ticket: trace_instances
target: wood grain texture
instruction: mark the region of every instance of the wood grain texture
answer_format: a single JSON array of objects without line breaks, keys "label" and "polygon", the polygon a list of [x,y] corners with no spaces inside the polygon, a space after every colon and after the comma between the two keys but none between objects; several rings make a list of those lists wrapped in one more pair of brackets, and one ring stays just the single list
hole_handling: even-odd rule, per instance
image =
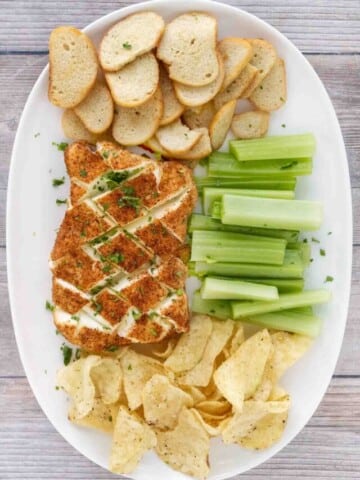
[{"label": "wood grain texture", "polygon": [[[274,458],[254,470],[235,478],[241,480],[263,478],[271,480],[321,479],[356,480],[360,478],[360,334],[359,310],[360,306],[360,111],[360,1],[298,0],[229,0],[222,2],[240,7],[272,24],[288,37],[304,52],[324,83],[334,104],[342,128],[350,164],[354,213],[354,251],[353,284],[348,322],[341,356],[328,392],[316,413],[307,426],[294,441]],[[17,352],[11,321],[7,291],[5,249],[5,204],[7,177],[13,140],[25,101],[37,77],[47,62],[47,38],[52,28],[63,23],[82,27],[101,16],[134,1],[87,0],[0,0],[0,251],[0,480],[64,480],[108,480],[117,478],[93,464],[79,454],[56,433],[37,405],[26,380]]]},{"label": "wood grain texture", "polygon": [[[264,0],[255,2],[248,0],[231,0],[221,2],[237,6],[261,18],[276,27],[305,52],[326,52],[339,53],[360,51],[360,13],[358,0],[344,0],[339,2],[324,0],[303,0],[299,1],[277,0]],[[101,16],[135,2],[134,0],[125,2],[121,1],[64,0],[60,1],[48,0],[23,1],[4,0],[0,1],[2,24],[0,35],[0,51],[46,51],[48,36],[51,30],[56,26],[63,24],[69,24],[79,27],[83,27]]]},{"label": "wood grain texture", "polygon": [[[250,480],[261,478],[268,480],[297,480],[301,479],[343,480],[347,479],[359,480],[360,460],[358,448],[360,440],[360,409],[358,401],[358,394],[360,387],[360,378],[335,378],[318,410],[307,426],[293,442],[268,462],[236,478],[240,480]],[[25,379],[0,379],[0,399],[2,397],[0,451],[0,471],[2,480],[44,479],[59,480],[69,479],[74,480],[107,480],[119,478],[90,463],[70,446],[55,432],[39,409]]]}]

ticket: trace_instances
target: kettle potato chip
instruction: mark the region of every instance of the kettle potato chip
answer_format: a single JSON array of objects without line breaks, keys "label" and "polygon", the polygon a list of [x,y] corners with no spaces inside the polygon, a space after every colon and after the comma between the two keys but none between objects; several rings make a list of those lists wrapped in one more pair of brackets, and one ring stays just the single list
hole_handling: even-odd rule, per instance
[{"label": "kettle potato chip", "polygon": [[231,356],[214,372],[214,380],[217,387],[223,395],[233,406],[236,410],[241,411],[243,406],[243,401],[253,395],[261,380],[263,373],[272,345],[270,336],[267,330],[262,330],[257,333],[242,343],[232,356]]},{"label": "kettle potato chip", "polygon": [[142,400],[145,420],[150,425],[160,429],[170,429],[175,427],[180,413],[183,407],[190,407],[194,404],[192,397],[179,388],[171,384],[169,380],[166,376],[156,374],[147,382],[142,392]]},{"label": "kettle potato chip", "polygon": [[98,393],[104,404],[108,405],[116,402],[120,396],[122,384],[122,373],[120,365],[116,359],[108,358],[102,358],[98,363],[91,368],[90,375]]},{"label": "kettle potato chip", "polygon": [[157,432],[157,443],[156,450],[160,458],[175,469],[199,479],[205,479],[209,472],[209,463],[208,459],[210,444],[208,434],[192,410],[183,409],[179,417],[178,424],[173,430],[166,432]]}]

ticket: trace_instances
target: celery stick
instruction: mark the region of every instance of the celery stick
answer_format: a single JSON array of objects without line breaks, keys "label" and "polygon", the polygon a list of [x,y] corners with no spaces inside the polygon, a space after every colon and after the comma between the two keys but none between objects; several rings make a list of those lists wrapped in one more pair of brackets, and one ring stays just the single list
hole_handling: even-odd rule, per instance
[{"label": "celery stick", "polygon": [[304,291],[300,293],[284,294],[279,296],[279,300],[271,302],[261,302],[257,301],[251,302],[231,302],[233,317],[235,319],[256,315],[264,313],[268,313],[300,307],[307,306],[329,302],[331,295],[328,290],[310,290],[308,291]]},{"label": "celery stick", "polygon": [[215,263],[201,262],[195,262],[194,273],[199,276],[212,275],[220,275],[233,277],[266,278],[287,278],[302,279],[304,272],[304,265],[298,252],[285,250],[284,261],[282,265],[265,265],[238,263],[230,262],[232,263],[220,262]]},{"label": "celery stick", "polygon": [[305,314],[297,311],[297,309],[287,310],[279,312],[256,315],[243,319],[243,322],[261,326],[265,328],[272,329],[281,330],[308,336],[315,337],[319,335],[321,329],[322,321],[319,317],[311,314]]},{"label": "celery stick", "polygon": [[220,152],[213,152],[209,158],[208,173],[209,177],[236,177],[246,175],[267,175],[269,174],[286,177],[291,176],[308,175],[312,173],[312,160],[310,157],[291,159],[260,160],[245,162],[238,162],[231,154]]},{"label": "celery stick", "polygon": [[212,218],[212,217],[199,214],[192,214],[188,230],[190,234],[196,230],[219,231],[238,232],[253,235],[274,237],[275,238],[283,238],[289,242],[297,242],[299,236],[299,232],[289,230],[267,229],[252,227],[244,227],[240,226],[224,225],[219,221]]},{"label": "celery stick", "polygon": [[304,279],[294,279],[262,278],[239,278],[239,280],[252,282],[261,284],[274,286],[278,288],[279,293],[290,293],[301,292],[304,287]]},{"label": "celery stick", "polygon": [[203,210],[206,215],[210,215],[214,201],[220,201],[223,194],[230,194],[238,196],[242,196],[268,198],[288,199],[289,200],[295,198],[295,193],[291,190],[285,190],[243,189],[218,188],[204,187],[202,197]]},{"label": "celery stick", "polygon": [[257,174],[247,176],[240,176],[236,178],[227,178],[205,177],[195,177],[195,181],[200,194],[204,187],[216,187],[252,189],[261,189],[284,190],[294,190],[296,186],[296,179],[290,174],[287,176],[271,175],[261,176]]},{"label": "celery stick", "polygon": [[269,136],[264,138],[245,140],[234,140],[230,141],[230,151],[236,158],[240,162],[256,160],[279,159],[285,158],[290,159],[304,157],[309,157],[313,156],[315,149],[315,139],[314,135],[310,133],[295,135]]},{"label": "celery stick", "polygon": [[193,312],[198,313],[214,316],[221,319],[229,319],[232,315],[230,303],[229,301],[215,300],[203,300],[200,295],[199,291],[193,294],[192,302],[192,306],[191,308]]},{"label": "celery stick", "polygon": [[300,200],[287,200],[250,197],[243,197],[225,194],[222,198],[222,204],[221,219],[222,223],[227,224],[259,227],[266,228],[275,228],[297,230],[317,230],[321,225],[323,214],[323,208],[320,202]]},{"label": "celery stick", "polygon": [[232,232],[216,231],[196,230],[193,234],[193,243],[205,244],[220,245],[219,241],[220,242],[226,243],[228,245],[232,244],[237,245],[242,241],[253,242],[258,242],[261,244],[272,244],[280,248],[285,248],[287,244],[286,240],[282,238],[276,238],[268,236],[263,236],[253,235],[242,233]]},{"label": "celery stick", "polygon": [[305,266],[307,266],[310,264],[311,254],[311,246],[309,243],[299,242],[290,242],[287,244],[287,248],[291,250],[295,250],[299,251],[302,257]]},{"label": "celery stick", "polygon": [[221,201],[215,201],[212,205],[211,212],[210,212],[213,219],[220,221],[221,221],[222,213],[222,206]]},{"label": "celery stick", "polygon": [[245,241],[237,246],[225,247],[221,245],[196,245],[192,244],[191,255],[191,261],[205,261],[210,263],[215,262],[232,262],[276,265],[283,265],[284,251],[271,245],[251,243]]},{"label": "celery stick", "polygon": [[270,301],[277,300],[279,297],[277,287],[271,286],[231,279],[215,277],[206,277],[201,288],[200,292],[202,299],[220,299],[218,300],[226,299],[233,300],[237,299],[244,300],[253,300]]}]

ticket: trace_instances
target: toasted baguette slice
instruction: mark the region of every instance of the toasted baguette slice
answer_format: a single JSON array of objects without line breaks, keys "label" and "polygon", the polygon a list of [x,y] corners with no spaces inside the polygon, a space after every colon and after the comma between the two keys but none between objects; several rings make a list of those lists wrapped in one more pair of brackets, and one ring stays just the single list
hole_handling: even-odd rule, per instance
[{"label": "toasted baguette slice", "polygon": [[183,120],[186,125],[191,129],[208,128],[216,112],[213,102],[210,102],[198,108],[190,109],[186,110],[183,115]]},{"label": "toasted baguette slice", "polygon": [[97,134],[104,132],[109,128],[112,122],[114,109],[112,97],[106,85],[99,82],[97,82],[86,98],[78,105],[73,110],[83,123],[86,128],[91,132]]},{"label": "toasted baguette slice", "polygon": [[283,106],[286,101],[287,97],[286,74],[285,65],[282,59],[278,58],[269,74],[255,90],[250,97],[250,101],[258,108],[262,110],[269,111],[276,110]]},{"label": "toasted baguette slice", "polygon": [[53,30],[50,35],[49,44],[49,84],[48,95],[50,102],[59,107],[64,108],[72,108],[79,104],[87,95],[92,88],[96,80],[98,68],[98,64],[96,51],[90,39],[83,33],[75,28],[67,26],[62,26]]},{"label": "toasted baguette slice", "polygon": [[269,118],[270,116],[268,112],[257,110],[259,111],[251,111],[240,114],[234,115],[231,125],[231,129],[237,139],[244,139],[259,138],[264,136],[267,132],[269,124]]},{"label": "toasted baguette slice", "polygon": [[241,95],[240,98],[245,99],[249,98],[249,97],[258,85],[259,83],[259,77],[260,73],[258,69],[256,69],[255,75],[251,81],[245,89]]},{"label": "toasted baguette slice", "polygon": [[153,53],[146,53],[125,66],[116,72],[109,72],[104,75],[109,86],[114,100],[116,104],[125,107],[134,107],[142,104],[148,101],[155,92],[158,86],[159,80],[159,69],[157,60]]},{"label": "toasted baguette slice", "polygon": [[156,133],[156,137],[162,147],[172,155],[178,154],[182,154],[190,150],[196,143],[200,138],[202,134],[197,131],[191,130],[178,119],[170,124],[160,128]]},{"label": "toasted baguette slice", "polygon": [[212,82],[217,78],[219,70],[216,49],[217,23],[216,19],[207,13],[201,12],[189,12],[177,17],[167,25],[157,51],[157,57],[169,65],[169,74],[170,78],[185,85],[194,86],[201,86],[206,85]]},{"label": "toasted baguette slice", "polygon": [[212,152],[212,148],[209,133],[207,128],[194,129],[194,131],[201,133],[201,137],[191,149],[185,153],[181,154],[173,155],[173,157],[178,159],[191,161],[194,160],[199,160],[208,156]]},{"label": "toasted baguette slice", "polygon": [[251,83],[254,79],[258,71],[253,65],[247,64],[243,69],[240,74],[233,82],[215,96],[214,100],[214,104],[217,111],[226,103],[232,100],[235,100],[241,97],[243,93]]},{"label": "toasted baguette slice", "polygon": [[218,48],[224,61],[225,75],[223,85],[223,89],[230,85],[239,75],[243,69],[248,63],[252,56],[252,47],[250,43],[244,39],[238,38],[231,37],[221,40],[218,44]]},{"label": "toasted baguette slice", "polygon": [[64,111],[61,119],[62,127],[64,133],[66,137],[72,140],[83,140],[87,141],[91,143],[95,143],[98,139],[98,135],[95,134],[89,131],[74,111],[69,109]]},{"label": "toasted baguette slice", "polygon": [[118,106],[116,106],[115,114],[112,131],[114,139],[122,145],[130,146],[141,145],[153,136],[159,125],[162,116],[163,108],[162,97],[160,89],[159,87],[153,96],[144,104],[137,107],[129,108]]},{"label": "toasted baguette slice", "polygon": [[174,81],[174,86],[177,97],[182,104],[186,106],[195,107],[203,105],[211,101],[220,90],[222,86],[224,78],[225,73],[222,59],[219,53],[218,55],[219,69],[218,77],[214,81],[207,85],[199,87],[191,87]]},{"label": "toasted baguette slice", "polygon": [[235,110],[236,106],[236,100],[232,100],[224,105],[215,115],[209,127],[209,131],[212,147],[215,150],[219,149],[222,145],[226,137],[230,127]]},{"label": "toasted baguette slice", "polygon": [[[262,39],[247,39],[251,45],[253,49],[253,54],[251,58],[250,63],[256,67],[259,70],[256,80],[252,86],[253,90],[257,87],[268,74],[272,68],[275,63],[277,56],[276,51],[272,44]],[[246,94],[250,96],[252,92],[251,91]]]},{"label": "toasted baguette slice", "polygon": [[160,65],[160,87],[162,92],[164,108],[163,112],[163,116],[159,125],[163,126],[168,124],[172,122],[181,116],[185,108],[179,101],[176,96],[173,84],[168,75],[168,73],[164,66]]},{"label": "toasted baguette slice", "polygon": [[106,33],[102,40],[100,45],[99,56],[102,68],[106,71],[118,71],[125,65],[133,61],[137,57],[152,50],[156,47],[163,32],[165,27],[164,21],[161,16],[153,12],[142,12],[133,14],[117,23]]}]

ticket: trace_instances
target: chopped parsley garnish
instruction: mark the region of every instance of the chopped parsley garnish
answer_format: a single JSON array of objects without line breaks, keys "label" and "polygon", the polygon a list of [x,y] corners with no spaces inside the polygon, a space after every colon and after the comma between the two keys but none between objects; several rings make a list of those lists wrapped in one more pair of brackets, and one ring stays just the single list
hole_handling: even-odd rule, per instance
[{"label": "chopped parsley garnish", "polygon": [[320,255],[322,256],[326,256],[326,251],[324,249],[320,249]]},{"label": "chopped parsley garnish", "polygon": [[314,243],[320,243],[320,242],[317,238],[313,237],[312,236],[311,241]]},{"label": "chopped parsley garnish", "polygon": [[124,256],[119,252],[115,252],[107,256],[106,259],[109,261],[117,264],[122,262],[124,260]]},{"label": "chopped parsley garnish", "polygon": [[53,305],[48,301],[46,301],[45,306],[46,309],[52,312],[55,310],[55,306]]},{"label": "chopped parsley garnish", "polygon": [[40,132],[36,132],[38,133],[34,134],[34,138],[38,138],[40,136]]},{"label": "chopped parsley garnish", "polygon": [[158,333],[156,329],[154,328],[150,328],[150,331],[151,335],[155,337],[158,336]]},{"label": "chopped parsley garnish", "polygon": [[127,368],[128,370],[132,370],[132,366],[130,363]]},{"label": "chopped parsley garnish", "polygon": [[141,203],[140,198],[139,198],[135,196],[124,195],[123,197],[119,198],[117,203],[120,207],[124,207],[125,206],[134,208],[136,211],[136,213],[138,213],[141,207]]},{"label": "chopped parsley garnish", "polygon": [[105,264],[102,269],[103,272],[105,273],[109,273],[111,270],[111,265],[109,264]]},{"label": "chopped parsley garnish", "polygon": [[81,349],[76,349],[74,356],[74,357],[76,360],[80,359],[81,355]]},{"label": "chopped parsley garnish", "polygon": [[101,152],[102,157],[105,159],[107,159],[109,156],[109,152],[105,150]]},{"label": "chopped parsley garnish", "polygon": [[72,357],[72,348],[71,348],[65,344],[64,343],[61,347],[61,349],[63,356],[63,362],[66,367],[70,362]]},{"label": "chopped parsley garnish", "polygon": [[102,205],[102,206],[105,212],[109,209],[110,205],[109,203],[105,203],[103,204]]},{"label": "chopped parsley garnish", "polygon": [[107,241],[108,239],[109,241],[109,236],[108,234],[104,234],[94,239],[90,242],[90,245],[93,246]]},{"label": "chopped parsley garnish", "polygon": [[111,414],[108,418],[108,421],[111,422],[112,422],[112,419],[113,421]]},{"label": "chopped parsley garnish", "polygon": [[52,181],[52,185],[55,187],[62,185],[65,183],[65,178],[63,175],[63,177],[59,179],[60,178],[54,178]]},{"label": "chopped parsley garnish", "polygon": [[135,190],[133,186],[129,185],[123,185],[119,188],[125,193],[125,195],[133,196],[135,192]]},{"label": "chopped parsley garnish", "polygon": [[158,317],[160,315],[156,312],[150,312],[149,315],[150,319],[153,319]]},{"label": "chopped parsley garnish", "polygon": [[326,277],[324,283],[331,282],[334,280],[334,277],[333,277],[329,275],[327,276]]},{"label": "chopped parsley garnish", "polygon": [[280,101],[285,102],[285,99],[282,97],[280,97]]},{"label": "chopped parsley garnish", "polygon": [[179,296],[184,294],[184,293],[183,289],[178,289],[174,292],[178,295],[179,295]]},{"label": "chopped parsley garnish", "polygon": [[118,346],[114,345],[112,345],[106,348],[106,350],[110,352],[114,352],[118,350]]},{"label": "chopped parsley garnish", "polygon": [[76,315],[73,315],[72,314],[71,319],[77,322],[79,322],[80,321],[80,317]]},{"label": "chopped parsley garnish", "polygon": [[125,171],[111,171],[107,173],[102,177],[106,183],[107,187],[112,190],[112,189],[117,188],[122,181],[128,178],[129,174],[129,172]]},{"label": "chopped parsley garnish", "polygon": [[133,311],[133,317],[135,321],[139,320],[141,318],[142,314],[143,313],[139,311],[135,311],[134,313]]},{"label": "chopped parsley garnish", "polygon": [[159,152],[154,152],[154,156],[156,160],[161,161],[162,159],[162,154]]},{"label": "chopped parsley garnish", "polygon": [[92,306],[95,307],[95,316],[101,312],[103,308],[102,304],[97,302],[94,302]]},{"label": "chopped parsley garnish", "polygon": [[303,243],[308,243],[308,239],[306,238],[304,238],[303,241]]},{"label": "chopped parsley garnish", "polygon": [[282,128],[286,128],[286,124],[282,124],[281,126]]},{"label": "chopped parsley garnish", "polygon": [[56,205],[60,205],[65,204],[67,203],[67,199],[56,199]]},{"label": "chopped parsley garnish", "polygon": [[85,177],[87,177],[88,173],[85,169],[80,169],[80,173],[79,171],[80,176],[84,178]]},{"label": "chopped parsley garnish", "polygon": [[90,290],[90,294],[92,295],[96,295],[97,294],[102,290],[103,286],[97,286],[95,287]]},{"label": "chopped parsley garnish", "polygon": [[299,162],[295,160],[290,162],[286,164],[285,164],[280,167],[281,170],[288,169],[292,168],[292,167],[297,165],[298,163]]},{"label": "chopped parsley garnish", "polygon": [[66,151],[64,150],[68,147],[68,143],[64,142],[56,143],[58,142],[52,142],[52,145],[58,147],[56,148],[60,151]]},{"label": "chopped parsley garnish", "polygon": [[332,232],[330,231],[326,234],[328,235],[332,235]]},{"label": "chopped parsley garnish", "polygon": [[122,44],[123,48],[128,50],[132,49],[132,45],[127,41],[126,42]]}]

